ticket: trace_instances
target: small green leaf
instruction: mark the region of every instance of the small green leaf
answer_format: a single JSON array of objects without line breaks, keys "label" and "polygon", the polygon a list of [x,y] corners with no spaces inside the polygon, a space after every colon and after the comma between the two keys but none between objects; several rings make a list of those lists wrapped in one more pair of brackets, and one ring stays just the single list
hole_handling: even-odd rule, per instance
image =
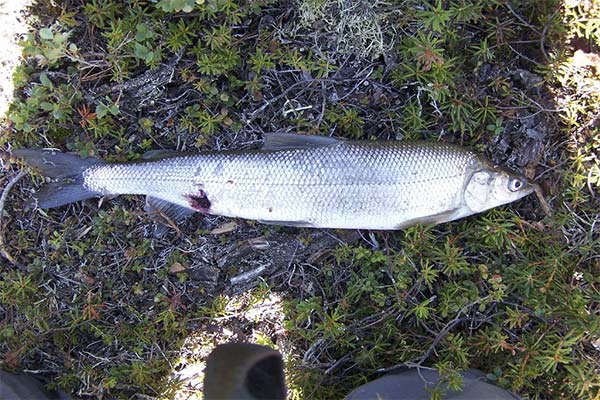
[{"label": "small green leaf", "polygon": [[22,114],[14,113],[10,113],[9,116],[9,118],[13,123],[18,124],[23,124],[25,120],[25,119]]},{"label": "small green leaf", "polygon": [[64,116],[64,111],[59,108],[55,108],[52,113],[54,119],[61,120]]},{"label": "small green leaf", "polygon": [[[177,12],[182,11],[188,13],[192,11],[194,7],[194,5],[197,0],[161,0],[156,6],[162,8],[163,11],[168,12],[172,11]],[[200,1],[199,4],[203,4]]]},{"label": "small green leaf", "polygon": [[45,40],[52,40],[54,36],[52,32],[49,28],[41,28],[39,32],[40,37]]},{"label": "small green leaf", "polygon": [[43,72],[40,75],[40,81],[42,84],[44,86],[48,88],[53,88],[54,86],[52,82],[48,77],[47,73]]},{"label": "small green leaf", "polygon": [[51,103],[47,102],[43,101],[45,102],[40,103],[40,108],[45,111],[50,111],[54,109],[54,105]]},{"label": "small green leaf", "polygon": [[120,112],[119,107],[117,104],[113,104],[108,107],[108,111],[114,116],[118,115]]},{"label": "small green leaf", "polygon": [[138,41],[143,41],[147,39],[152,39],[150,38],[154,37],[154,32],[150,30],[150,29],[147,24],[141,23],[136,26],[136,30],[137,32],[134,38]]},{"label": "small green leaf", "polygon": [[141,59],[145,59],[147,56],[149,52],[149,49],[145,46],[139,43],[136,43],[134,47],[134,53],[136,57],[137,58]]},{"label": "small green leaf", "polygon": [[152,62],[155,56],[155,53],[153,51],[149,51],[144,59],[146,63],[148,63]]},{"label": "small green leaf", "polygon": [[96,106],[96,110],[95,110],[97,118],[100,119],[106,116],[108,112],[108,108],[103,104],[101,103]]}]

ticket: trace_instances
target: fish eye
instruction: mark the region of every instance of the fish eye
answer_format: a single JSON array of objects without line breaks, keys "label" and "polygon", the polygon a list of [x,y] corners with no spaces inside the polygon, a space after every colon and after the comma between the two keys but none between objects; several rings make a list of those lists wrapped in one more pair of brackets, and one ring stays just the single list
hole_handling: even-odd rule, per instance
[{"label": "fish eye", "polygon": [[508,188],[511,192],[515,192],[521,189],[524,185],[524,183],[522,179],[516,178],[510,178],[509,182],[508,183]]}]

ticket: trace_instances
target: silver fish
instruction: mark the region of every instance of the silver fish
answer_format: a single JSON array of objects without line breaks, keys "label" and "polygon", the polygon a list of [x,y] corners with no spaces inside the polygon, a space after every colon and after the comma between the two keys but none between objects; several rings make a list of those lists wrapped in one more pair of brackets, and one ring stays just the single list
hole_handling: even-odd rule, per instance
[{"label": "silver fish", "polygon": [[195,211],[209,214],[257,220],[264,223],[303,227],[389,230],[402,229],[418,223],[437,224],[468,216],[520,199],[533,191],[533,186],[523,177],[500,168],[464,148],[438,142],[355,141],[334,138],[288,134],[268,134],[261,150],[207,152],[191,155],[172,155],[142,162],[111,164],[92,158],[83,159],[70,154],[28,149],[15,150],[14,154],[56,181],[46,184],[35,196],[38,206],[45,208],[55,207],[88,198],[105,195],[138,194],[147,196],[147,209],[160,211],[176,221]]}]

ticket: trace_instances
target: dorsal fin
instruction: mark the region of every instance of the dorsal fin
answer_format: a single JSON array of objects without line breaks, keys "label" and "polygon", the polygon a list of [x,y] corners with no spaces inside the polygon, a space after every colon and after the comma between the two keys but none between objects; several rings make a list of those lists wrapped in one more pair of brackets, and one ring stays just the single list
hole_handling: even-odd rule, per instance
[{"label": "dorsal fin", "polygon": [[183,154],[182,153],[177,151],[178,150],[164,149],[160,149],[156,150],[150,150],[146,152],[142,155],[142,159],[150,161],[151,160],[159,160],[165,158],[173,157],[179,155]]},{"label": "dorsal fin", "polygon": [[303,135],[287,133],[267,133],[263,135],[264,139],[264,143],[261,150],[272,151],[278,150],[299,149],[331,146],[343,142],[343,139],[330,137],[311,135]]}]

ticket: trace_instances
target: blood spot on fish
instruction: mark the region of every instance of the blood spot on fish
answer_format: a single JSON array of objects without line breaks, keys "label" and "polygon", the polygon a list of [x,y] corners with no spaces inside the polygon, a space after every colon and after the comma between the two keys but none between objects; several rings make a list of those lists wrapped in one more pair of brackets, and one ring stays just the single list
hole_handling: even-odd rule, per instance
[{"label": "blood spot on fish", "polygon": [[198,194],[188,195],[187,197],[190,202],[190,206],[200,212],[205,213],[209,211],[211,204],[206,194],[203,190],[199,190]]}]

